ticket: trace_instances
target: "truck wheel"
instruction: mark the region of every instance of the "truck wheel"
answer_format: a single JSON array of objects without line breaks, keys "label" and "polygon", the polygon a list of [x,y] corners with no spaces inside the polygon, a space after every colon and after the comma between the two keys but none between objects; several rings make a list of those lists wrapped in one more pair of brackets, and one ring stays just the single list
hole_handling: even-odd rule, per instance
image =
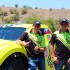
[{"label": "truck wheel", "polygon": [[23,62],[23,59],[19,58],[14,58],[16,59],[12,59],[10,60],[5,62],[5,63],[0,70],[27,70],[27,65],[24,60]]}]

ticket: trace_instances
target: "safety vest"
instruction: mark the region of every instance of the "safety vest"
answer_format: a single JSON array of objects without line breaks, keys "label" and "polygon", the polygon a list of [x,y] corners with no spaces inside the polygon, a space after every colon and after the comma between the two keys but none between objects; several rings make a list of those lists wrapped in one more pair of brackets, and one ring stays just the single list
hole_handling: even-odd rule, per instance
[{"label": "safety vest", "polygon": [[57,39],[62,42],[65,46],[66,47],[70,50],[70,31],[68,34],[67,32],[63,33],[64,32],[59,33],[59,31],[57,31],[53,33],[56,34]]},{"label": "safety vest", "polygon": [[46,46],[43,35],[40,33],[38,34],[30,33],[30,31],[25,31],[27,32],[30,39],[37,45],[41,48],[46,47]]}]

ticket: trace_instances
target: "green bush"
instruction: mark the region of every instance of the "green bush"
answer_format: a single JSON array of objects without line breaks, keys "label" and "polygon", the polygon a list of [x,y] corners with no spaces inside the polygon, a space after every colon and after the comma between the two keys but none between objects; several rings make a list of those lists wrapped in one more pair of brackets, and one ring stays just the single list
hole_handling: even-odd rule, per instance
[{"label": "green bush", "polygon": [[9,14],[17,14],[15,15],[19,14],[17,10],[16,9],[8,11],[11,13]]},{"label": "green bush", "polygon": [[41,24],[46,24],[51,30],[53,33],[55,31],[54,24],[54,20],[51,18],[50,18],[47,20],[45,20],[36,16],[37,15],[33,15],[32,17],[25,19],[28,24],[32,24],[33,22],[37,20],[41,22]]},{"label": "green bush", "polygon": [[53,33],[55,31],[54,22],[55,21],[51,18],[50,17],[47,21],[47,24]]},{"label": "green bush", "polygon": [[15,14],[16,15],[12,16],[11,20],[12,18],[12,21],[19,21],[20,19],[19,20],[19,15]]},{"label": "green bush", "polygon": [[43,19],[38,17],[35,15],[33,15],[33,16],[25,19],[27,23],[27,24],[31,24],[35,21],[40,21],[42,24],[46,24],[46,20]]},{"label": "green bush", "polygon": [[5,18],[4,21],[6,23],[11,23],[12,21],[12,19],[10,18]]}]

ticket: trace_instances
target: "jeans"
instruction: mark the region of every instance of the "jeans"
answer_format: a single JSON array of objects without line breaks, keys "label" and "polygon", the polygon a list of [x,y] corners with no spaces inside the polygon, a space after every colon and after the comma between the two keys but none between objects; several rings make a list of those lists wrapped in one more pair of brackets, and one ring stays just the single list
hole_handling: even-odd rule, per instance
[{"label": "jeans", "polygon": [[70,70],[70,64],[67,64],[67,60],[69,59],[64,59],[66,58],[62,59],[58,59],[59,63],[58,64],[54,64],[54,66],[55,70],[62,70],[63,64],[65,66],[65,70]]},{"label": "jeans", "polygon": [[37,66],[38,68],[38,70],[46,70],[45,67],[45,58],[43,57],[34,57],[36,58],[29,57],[28,60],[28,70],[36,70]]}]

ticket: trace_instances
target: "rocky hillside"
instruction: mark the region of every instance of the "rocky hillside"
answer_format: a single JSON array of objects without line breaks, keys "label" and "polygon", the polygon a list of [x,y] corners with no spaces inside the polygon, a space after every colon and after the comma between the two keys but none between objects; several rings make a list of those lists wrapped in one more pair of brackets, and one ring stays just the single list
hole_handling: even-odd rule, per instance
[{"label": "rocky hillside", "polygon": [[[19,20],[23,20],[23,19],[33,16],[33,15],[37,15],[38,17],[45,19],[45,20],[49,18],[53,18],[55,21],[56,19],[60,19],[60,18],[67,18],[69,20],[70,19],[70,9],[27,9],[25,10],[23,8],[14,8],[14,7],[0,7],[0,23],[2,23],[3,20],[7,18],[11,18],[14,15],[14,13],[12,13],[13,9],[14,11],[19,13]],[[1,15],[4,14],[4,16]],[[3,13],[3,12],[5,12]],[[2,12],[2,13],[1,12]],[[5,13],[5,14],[4,13]]]}]

